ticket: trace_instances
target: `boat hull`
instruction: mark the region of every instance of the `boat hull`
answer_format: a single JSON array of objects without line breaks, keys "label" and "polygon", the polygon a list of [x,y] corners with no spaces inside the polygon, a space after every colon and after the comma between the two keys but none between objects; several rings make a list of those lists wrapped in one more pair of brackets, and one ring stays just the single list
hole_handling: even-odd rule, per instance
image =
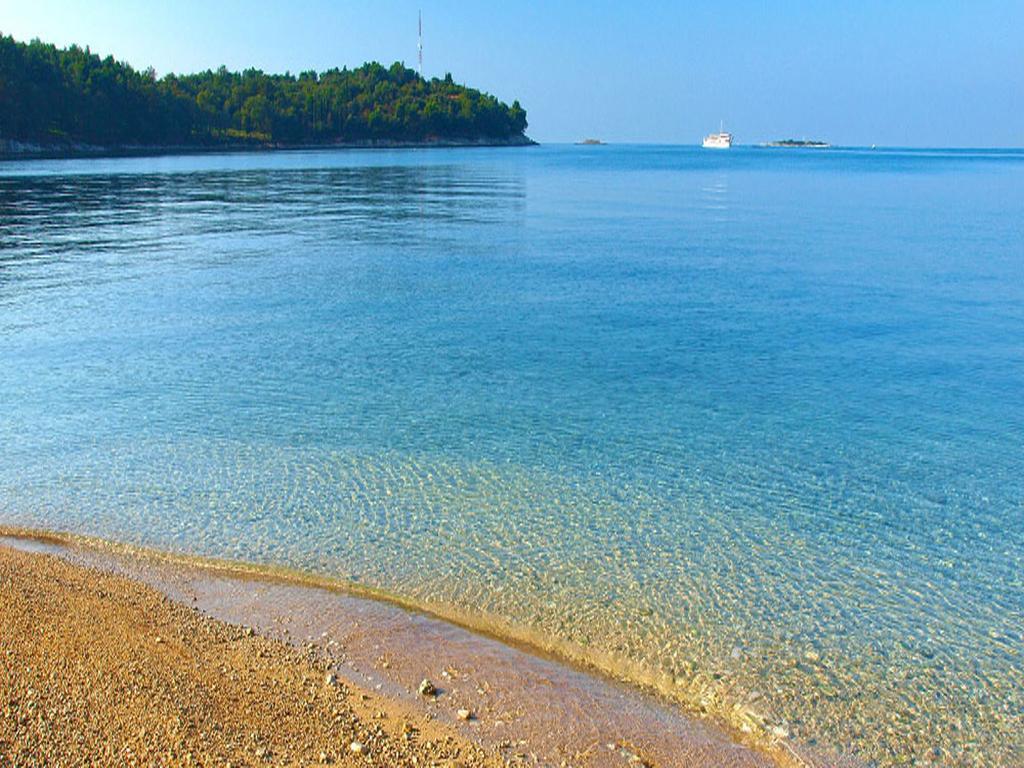
[{"label": "boat hull", "polygon": [[702,143],[703,148],[716,149],[727,149],[731,148],[732,142],[732,134],[721,132],[717,134],[711,134],[705,137]]}]

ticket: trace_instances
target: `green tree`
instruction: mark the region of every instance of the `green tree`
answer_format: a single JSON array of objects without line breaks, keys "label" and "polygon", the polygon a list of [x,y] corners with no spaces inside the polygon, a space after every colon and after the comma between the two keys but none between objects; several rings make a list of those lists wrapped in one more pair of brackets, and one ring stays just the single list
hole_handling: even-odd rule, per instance
[{"label": "green tree", "polygon": [[398,61],[387,68],[374,61],[357,68],[276,75],[250,68],[239,73],[222,68],[189,75],[170,74],[158,79],[152,68],[140,72],[110,57],[102,58],[75,45],[63,50],[36,40],[26,44],[0,35],[0,138],[59,145],[75,142],[107,146],[209,144],[250,142],[289,144],[323,144],[370,139],[414,141],[441,139],[505,140],[523,136],[527,125],[526,113],[516,100],[510,107],[490,95],[455,83],[451,75],[427,81]]}]

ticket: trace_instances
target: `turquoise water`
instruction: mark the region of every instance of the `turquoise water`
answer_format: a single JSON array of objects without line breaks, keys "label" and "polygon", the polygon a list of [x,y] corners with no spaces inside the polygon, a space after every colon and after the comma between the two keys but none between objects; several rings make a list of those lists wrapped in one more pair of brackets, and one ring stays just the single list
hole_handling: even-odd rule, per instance
[{"label": "turquoise water", "polygon": [[830,749],[884,765],[1024,765],[1024,152],[735,150],[717,153],[666,147],[542,147],[528,150],[354,151],[8,163],[0,165],[0,524],[47,527],[188,552],[280,564],[372,585],[599,664],[767,738]]}]

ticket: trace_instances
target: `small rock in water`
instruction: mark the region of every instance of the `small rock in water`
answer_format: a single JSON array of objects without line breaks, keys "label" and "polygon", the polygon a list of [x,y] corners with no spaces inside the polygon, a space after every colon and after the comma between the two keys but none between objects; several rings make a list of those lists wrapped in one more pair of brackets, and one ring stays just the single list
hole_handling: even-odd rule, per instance
[{"label": "small rock in water", "polygon": [[418,689],[419,694],[423,696],[435,696],[437,693],[437,689],[430,680],[425,678],[420,682]]},{"label": "small rock in water", "polygon": [[470,720],[473,716],[472,712],[468,709],[463,708],[457,711],[457,716],[462,720],[466,721]]},{"label": "small rock in water", "polygon": [[731,658],[734,660],[738,660],[742,658],[743,654],[742,649],[738,646],[734,646],[731,652]]},{"label": "small rock in water", "polygon": [[812,650],[807,650],[804,655],[806,660],[812,662],[818,662],[821,658],[819,652]]}]

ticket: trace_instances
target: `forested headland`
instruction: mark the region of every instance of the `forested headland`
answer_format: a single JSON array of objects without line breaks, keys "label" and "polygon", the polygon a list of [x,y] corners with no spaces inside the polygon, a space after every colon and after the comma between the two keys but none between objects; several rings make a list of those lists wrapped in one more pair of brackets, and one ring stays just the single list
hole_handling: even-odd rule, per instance
[{"label": "forested headland", "polygon": [[526,144],[526,113],[516,100],[510,106],[491,95],[453,82],[452,77],[425,79],[399,62],[387,67],[375,62],[352,68],[270,75],[254,68],[235,73],[223,67],[195,74],[157,76],[153,70],[139,71],[109,56],[104,58],[75,45],[63,50],[36,40],[26,44],[0,34],[0,153],[23,149],[42,151],[154,148],[407,144]]}]

